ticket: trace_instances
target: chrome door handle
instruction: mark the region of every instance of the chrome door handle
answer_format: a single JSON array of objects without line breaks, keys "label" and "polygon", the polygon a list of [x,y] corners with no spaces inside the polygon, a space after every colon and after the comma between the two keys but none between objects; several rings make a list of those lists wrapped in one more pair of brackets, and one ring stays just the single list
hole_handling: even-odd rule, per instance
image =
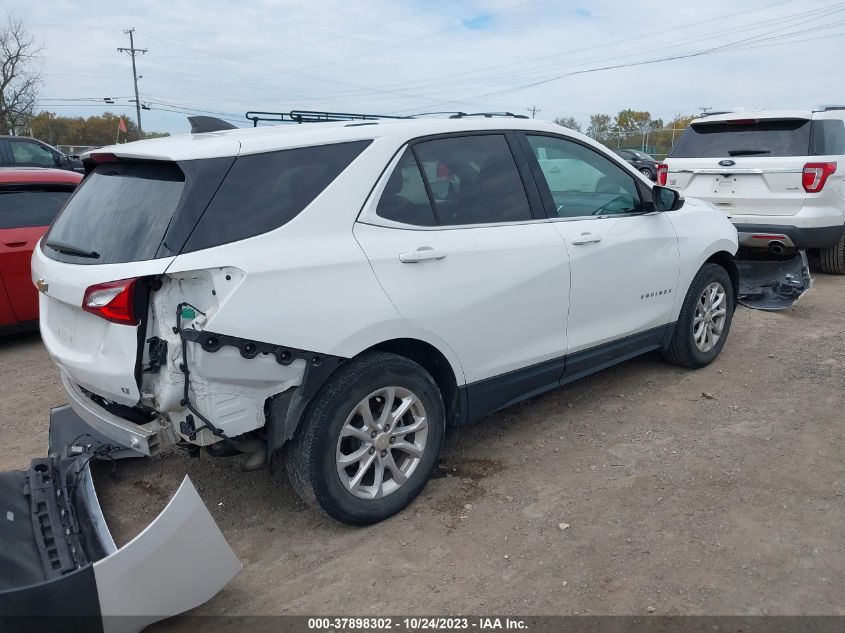
[{"label": "chrome door handle", "polygon": [[441,260],[446,257],[446,253],[429,247],[421,247],[415,250],[399,254],[400,263],[417,263],[428,260]]},{"label": "chrome door handle", "polygon": [[601,242],[602,239],[601,236],[595,235],[591,233],[582,233],[581,235],[576,237],[572,238],[571,243],[575,245],[581,245]]}]

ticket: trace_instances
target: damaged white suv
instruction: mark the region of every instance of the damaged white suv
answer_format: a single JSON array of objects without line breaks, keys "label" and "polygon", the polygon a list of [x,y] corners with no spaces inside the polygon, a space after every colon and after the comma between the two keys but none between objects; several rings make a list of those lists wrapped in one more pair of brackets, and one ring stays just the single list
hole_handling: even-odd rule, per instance
[{"label": "damaged white suv", "polygon": [[87,175],[33,255],[33,279],[40,291],[41,332],[77,414],[102,435],[147,456],[175,443],[207,446],[212,453],[244,452],[253,468],[283,449],[290,478],[298,493],[337,520],[370,524],[400,511],[420,492],[436,465],[446,425],[460,425],[645,352],[660,349],[669,360],[692,368],[707,365],[719,354],[728,335],[737,293],[737,233],[727,217],[710,205],[654,185],[617,156],[586,137],[553,124],[524,119],[462,116],[456,118],[322,123],[222,131],[131,143],[98,150],[86,157]]}]

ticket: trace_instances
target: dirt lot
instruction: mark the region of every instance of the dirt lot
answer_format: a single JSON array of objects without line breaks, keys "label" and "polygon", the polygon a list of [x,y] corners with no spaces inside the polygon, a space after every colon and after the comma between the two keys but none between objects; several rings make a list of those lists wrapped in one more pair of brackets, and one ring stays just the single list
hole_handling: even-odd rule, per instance
[{"label": "dirt lot", "polygon": [[[107,517],[121,542],[135,534],[160,510],[187,471],[244,565],[243,572],[215,599],[197,611],[210,614],[625,614],[654,612],[669,614],[845,614],[845,505],[843,501],[845,438],[845,279],[819,276],[814,289],[798,306],[778,314],[739,309],[725,351],[712,366],[693,373],[665,364],[658,355],[644,357],[496,415],[450,438],[439,474],[409,510],[379,525],[362,529],[339,525],[300,505],[282,472],[241,473],[236,459],[190,458],[180,453],[119,463],[116,480],[108,479],[108,468],[98,468],[98,484]],[[36,334],[0,340],[0,467],[22,467],[45,450],[48,407],[64,402],[60,382]],[[184,618],[166,625],[167,630],[191,630]]]}]

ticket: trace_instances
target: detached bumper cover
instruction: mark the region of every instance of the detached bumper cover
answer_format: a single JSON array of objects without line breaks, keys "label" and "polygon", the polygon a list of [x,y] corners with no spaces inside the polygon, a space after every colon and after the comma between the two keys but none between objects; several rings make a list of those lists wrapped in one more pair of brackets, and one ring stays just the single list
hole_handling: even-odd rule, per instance
[{"label": "detached bumper cover", "polygon": [[[95,491],[88,463],[103,450],[75,444],[47,458],[34,460],[29,470],[0,473],[0,631],[43,631],[59,623],[62,631],[97,631],[123,633],[138,631],[156,621],[187,611],[209,600],[227,584],[242,568],[187,475],[161,514],[130,542],[118,549],[109,533]],[[74,427],[80,420],[66,406],[51,411],[51,440],[63,434],[53,428],[59,421]]]},{"label": "detached bumper cover", "polygon": [[805,251],[800,251],[797,255],[786,261],[737,259],[736,261],[739,278],[738,301],[746,307],[770,311],[788,308],[796,303],[813,284]]}]

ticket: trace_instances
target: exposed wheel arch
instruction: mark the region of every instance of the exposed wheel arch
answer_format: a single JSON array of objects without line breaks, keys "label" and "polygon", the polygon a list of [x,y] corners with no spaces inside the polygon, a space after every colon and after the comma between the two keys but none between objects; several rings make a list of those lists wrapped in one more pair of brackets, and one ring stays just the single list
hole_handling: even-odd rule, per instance
[{"label": "exposed wheel arch", "polygon": [[710,256],[704,263],[714,263],[721,266],[726,269],[730,277],[734,293],[734,297],[738,297],[739,293],[739,275],[735,258],[732,254],[726,251],[719,251]]},{"label": "exposed wheel arch", "polygon": [[[420,365],[432,376],[441,392],[446,411],[446,425],[460,425],[465,421],[467,410],[464,392],[458,388],[457,379],[450,363],[445,355],[433,345],[422,340],[410,338],[397,338],[380,342],[365,349],[351,357],[356,358],[374,351],[388,352],[404,357]],[[265,432],[268,446],[268,455],[270,459],[293,437],[307,408],[319,394],[319,390],[312,397],[304,397],[298,389],[294,388],[273,396],[265,402],[266,428]],[[342,362],[327,379],[336,372],[344,364]]]},{"label": "exposed wheel arch", "polygon": [[400,355],[419,364],[431,374],[441,391],[447,415],[447,424],[452,425],[460,424],[466,414],[466,407],[457,383],[457,379],[451,366],[445,355],[433,345],[418,339],[408,338],[398,338],[379,343],[361,352],[361,354],[373,351],[382,351]]}]

